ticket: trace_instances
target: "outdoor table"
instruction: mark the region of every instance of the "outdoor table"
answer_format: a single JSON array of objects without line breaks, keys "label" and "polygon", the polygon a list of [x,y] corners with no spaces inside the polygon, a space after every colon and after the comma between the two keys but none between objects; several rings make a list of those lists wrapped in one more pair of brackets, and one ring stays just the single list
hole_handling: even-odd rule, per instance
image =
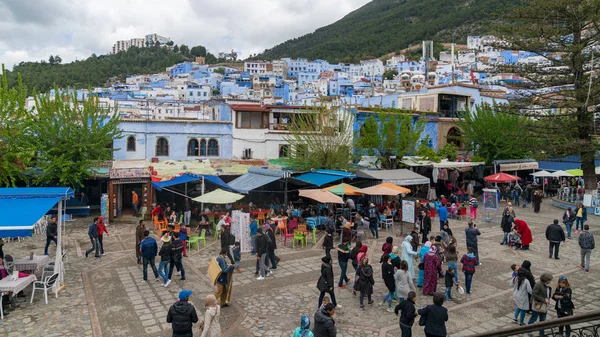
[{"label": "outdoor table", "polygon": [[278,225],[278,226],[283,224],[283,221],[287,220],[289,218],[285,217],[275,217],[270,219],[272,220],[272,221],[277,223]]},{"label": "outdoor table", "polygon": [[23,258],[14,260],[13,265],[15,270],[20,271],[30,271],[37,275],[42,271],[45,266],[49,263],[50,259],[48,255],[43,255],[39,256],[34,256],[32,260],[28,257]]},{"label": "outdoor table", "polygon": [[5,292],[12,292],[13,296],[17,295],[20,292],[36,281],[37,281],[37,277],[34,275],[30,275],[26,277],[21,277],[16,280],[12,280],[10,275],[0,280],[0,291]]},{"label": "outdoor table", "polygon": [[329,218],[325,216],[316,216],[314,217],[308,217],[306,220],[306,222],[309,228],[312,230],[312,228],[319,226],[325,223]]}]

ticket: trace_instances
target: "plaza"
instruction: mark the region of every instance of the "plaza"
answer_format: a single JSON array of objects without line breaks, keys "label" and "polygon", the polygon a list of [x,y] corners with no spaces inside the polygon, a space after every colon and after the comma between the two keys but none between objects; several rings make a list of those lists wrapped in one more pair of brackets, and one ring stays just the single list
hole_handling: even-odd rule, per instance
[{"label": "plaza", "polygon": [[[65,287],[56,298],[49,296],[49,304],[44,304],[43,295],[36,292],[33,304],[29,304],[31,289],[25,289],[27,303],[22,303],[0,322],[0,336],[20,336],[171,336],[171,327],[166,321],[167,312],[181,289],[193,289],[191,301],[196,307],[199,315],[204,313],[204,296],[215,291],[206,273],[210,259],[218,254],[220,243],[207,237],[207,245],[189,251],[183,262],[186,270],[186,282],[175,277],[167,289],[151,278],[142,282],[142,267],[135,262],[135,219],[126,217],[108,225],[109,236],[104,238],[106,255],[99,259],[81,257],[89,244],[87,228],[92,216],[66,223],[63,239],[68,257],[65,267]],[[512,320],[515,306],[510,285],[511,275],[510,264],[532,261],[532,272],[537,279],[544,271],[555,276],[550,286],[555,287],[559,275],[565,275],[571,284],[576,315],[600,309],[600,281],[596,278],[600,257],[598,250],[593,250],[590,274],[579,269],[579,251],[577,236],[561,245],[560,260],[548,259],[548,244],[544,235],[546,227],[554,219],[562,219],[563,210],[552,206],[549,199],[545,199],[538,214],[534,214],[531,208],[515,208],[517,218],[526,220],[532,230],[533,240],[529,251],[514,250],[499,244],[502,239],[498,213],[494,222],[484,222],[481,212],[476,223],[482,234],[479,238],[479,248],[482,265],[476,269],[471,296],[453,293],[455,301],[443,303],[449,309],[448,332],[450,336],[466,336],[515,326]],[[224,336],[290,336],[299,323],[301,315],[309,315],[312,325],[319,293],[316,286],[320,273],[323,233],[318,233],[319,243],[292,249],[289,241],[286,247],[278,234],[278,254],[281,259],[277,270],[263,281],[257,281],[254,275],[255,258],[246,253],[242,254],[241,273],[234,273],[232,305],[221,310],[220,321]],[[375,270],[374,305],[359,310],[358,297],[353,296],[351,288],[335,289],[336,300],[343,306],[334,314],[339,336],[400,336],[398,317],[376,305],[387,292],[381,276],[380,264],[381,248],[387,236],[393,236],[395,245],[400,245],[403,239],[396,224],[396,231],[382,231],[378,241],[368,235],[364,242],[369,248],[369,257]],[[4,244],[4,252],[15,257],[43,254],[45,239],[44,234]],[[459,257],[466,252],[464,230],[467,220],[450,220],[450,226],[458,242]],[[587,222],[595,236],[599,234],[596,216],[590,215]],[[424,296],[417,291],[417,307],[432,303],[432,298]],[[332,252],[334,276],[339,277],[337,254]],[[416,322],[412,329],[415,336],[424,336],[423,330]],[[556,318],[552,301],[548,321]],[[438,227],[438,218],[432,218],[433,235]],[[438,291],[444,291],[443,278],[438,281]],[[459,284],[465,276],[459,273]],[[354,275],[352,268],[349,276],[352,280]],[[49,254],[54,256],[54,245]]]}]

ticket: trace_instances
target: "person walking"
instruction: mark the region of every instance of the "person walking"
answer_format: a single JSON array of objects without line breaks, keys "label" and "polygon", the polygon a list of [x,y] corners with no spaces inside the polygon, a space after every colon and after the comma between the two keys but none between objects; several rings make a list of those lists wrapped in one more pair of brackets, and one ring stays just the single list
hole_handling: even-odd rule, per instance
[{"label": "person walking", "polygon": [[160,260],[158,268],[158,273],[163,279],[163,286],[166,287],[171,283],[169,276],[169,267],[172,255],[171,236],[167,233],[160,238],[163,243],[158,254],[160,256]]},{"label": "person walking", "polygon": [[171,323],[173,332],[172,337],[192,337],[193,335],[192,328],[194,323],[198,323],[198,318],[195,307],[189,302],[189,298],[192,294],[192,290],[182,290],[179,294],[179,300],[170,307],[166,319],[167,323]]},{"label": "person walking", "polygon": [[559,251],[560,243],[565,241],[565,234],[557,219],[555,219],[552,224],[547,227],[545,235],[547,240],[549,241],[549,258],[553,258],[552,257],[554,251],[554,258],[558,260],[559,258]]},{"label": "person walking", "polygon": [[369,263],[369,259],[365,255],[362,259],[358,274],[359,274],[358,279],[357,286],[360,293],[359,296],[360,309],[364,309],[364,305],[363,301],[365,296],[367,296],[369,305],[373,304],[374,302],[371,297],[372,296],[374,281],[373,274],[373,270]]},{"label": "person walking", "polygon": [[[528,326],[534,323],[539,319],[540,323],[546,320],[548,308],[552,291],[551,287],[548,286],[553,277],[550,273],[543,273],[540,277],[540,281],[536,283],[532,291],[532,314],[528,322]],[[544,336],[544,331],[543,328],[540,332],[540,336]]]},{"label": "person walking", "polygon": [[410,291],[407,295],[407,300],[398,302],[400,303],[395,307],[394,311],[397,316],[400,311],[400,316],[399,323],[402,337],[412,337],[412,328],[414,321],[417,316],[416,307],[416,294],[414,291]]},{"label": "person walking", "polygon": [[418,314],[423,317],[424,317],[425,321],[424,331],[426,336],[427,337],[447,336],[446,327],[445,325],[448,320],[448,311],[443,305],[444,299],[444,295],[440,293],[435,293],[433,296],[433,305],[428,305],[418,310]]},{"label": "person walking", "polygon": [[51,242],[54,242],[56,246],[57,244],[57,234],[58,228],[57,221],[57,217],[58,216],[54,215],[51,218],[50,223],[47,224],[46,231],[46,243],[44,251],[44,255],[49,255],[48,253],[48,249],[50,245]]},{"label": "person walking", "polygon": [[409,235],[407,236],[406,236],[402,244],[402,260],[406,261],[409,274],[411,279],[415,279],[414,267],[413,263],[417,255],[417,252],[413,250],[412,241],[413,237]]},{"label": "person walking", "polygon": [[441,273],[441,262],[437,255],[437,247],[433,244],[424,259],[424,272],[423,295],[433,295],[436,291],[438,275]]},{"label": "person walking", "polygon": [[445,261],[447,262],[448,266],[448,267],[453,269],[453,274],[455,284],[456,283],[458,283],[458,268],[457,264],[458,262],[458,253],[455,245],[450,245],[445,251]]},{"label": "person walking", "polygon": [[272,272],[266,265],[266,261],[268,253],[268,242],[269,238],[265,235],[263,233],[262,229],[258,227],[257,232],[256,244],[257,246],[257,259],[258,265],[257,269],[258,269],[259,276],[256,280],[263,280],[267,274],[272,276]]},{"label": "person walking", "polygon": [[576,227],[575,234],[580,234],[583,232],[584,226],[585,221],[587,221],[587,210],[583,205],[582,203],[578,203],[576,213]]},{"label": "person walking", "polygon": [[[225,250],[227,252],[226,254],[229,259],[231,264],[234,264],[234,259],[230,251],[230,247],[235,244],[235,236],[232,235],[230,231],[225,224],[226,223],[222,223],[220,226],[221,232],[220,245],[221,243],[221,250]],[[265,225],[266,228],[269,225]]]},{"label": "person walking", "polygon": [[467,254],[463,255],[460,261],[463,265],[462,270],[465,276],[465,288],[466,294],[471,294],[471,289],[473,274],[474,276],[476,266],[479,265],[478,258],[474,254],[473,249],[469,247],[467,250]]},{"label": "person walking", "polygon": [[292,337],[314,337],[315,335],[311,332],[310,327],[310,318],[306,315],[302,315],[300,323],[300,327],[297,327],[294,331],[294,333]]},{"label": "person walking", "polygon": [[379,215],[380,216],[379,210],[377,209],[373,203],[371,203],[369,208],[368,210],[369,224],[369,228],[374,238],[378,239]]},{"label": "person walking", "polygon": [[330,257],[325,256],[321,259],[322,263],[321,268],[321,274],[319,278],[317,283],[317,287],[320,292],[318,303],[319,308],[326,293],[330,296],[332,302],[336,308],[340,308],[339,307],[336,301],[334,290],[334,277],[333,270]]},{"label": "person walking", "polygon": [[420,262],[418,267],[419,271],[418,272],[417,287],[423,287],[424,281],[424,261],[425,257],[428,253],[429,252],[432,245],[430,241],[427,241],[421,248],[419,252],[419,262]]},{"label": "person walking", "polygon": [[444,276],[444,281],[446,289],[444,295],[444,300],[448,300],[453,301],[452,294],[451,296],[452,289],[454,285],[458,285],[454,280],[454,275],[455,271],[452,267],[448,267],[448,268]]},{"label": "person walking", "polygon": [[383,262],[382,265],[382,277],[385,285],[389,292],[384,296],[383,300],[379,304],[382,308],[387,300],[388,303],[387,312],[391,312],[391,308],[393,299],[396,289],[396,284],[394,276],[394,268],[391,262],[391,258],[387,254],[382,257]]},{"label": "person walking", "polygon": [[324,250],[326,258],[327,257],[331,257],[330,251],[333,247],[333,235],[332,237],[333,230],[329,228],[326,232],[325,236],[323,240],[322,247]]},{"label": "person walking", "polygon": [[570,209],[572,208],[566,208],[568,209],[564,212],[562,220],[564,224],[567,231],[567,238],[571,240],[571,232],[573,223],[576,221],[576,214]]},{"label": "person walking", "polygon": [[270,225],[266,225],[264,226],[266,230],[265,235],[269,237],[270,240],[267,242],[269,243],[268,248],[268,257],[271,263],[270,269],[273,270],[277,270],[277,264],[279,259],[276,255],[275,251],[277,248],[276,236],[273,230]]},{"label": "person walking", "polygon": [[474,254],[477,258],[479,261],[478,248],[478,239],[477,237],[482,234],[481,233],[477,228],[476,224],[473,223],[473,221],[468,222],[468,226],[465,230],[466,238],[466,244],[467,248],[472,248]]},{"label": "person walking", "polygon": [[258,225],[256,217],[253,217],[251,223],[249,224],[251,247],[252,245],[251,255],[256,255],[257,249],[256,241],[257,235]]},{"label": "person walking", "polygon": [[202,332],[200,337],[221,337],[222,335],[219,319],[220,315],[220,307],[217,303],[217,300],[214,294],[210,294],[206,296],[205,305],[205,310],[204,317],[202,325]]},{"label": "person walking", "polygon": [[399,303],[401,303],[409,297],[409,292],[416,291],[412,278],[408,270],[408,265],[406,260],[403,260],[400,265],[400,267],[394,274],[394,278],[396,285],[396,290]]},{"label": "person walking", "polygon": [[228,264],[225,258],[227,257],[227,251],[221,249],[219,256],[217,258],[217,262],[222,272],[217,280],[217,290],[215,295],[217,299],[220,299],[220,303],[221,307],[228,307],[229,305],[227,302],[227,294],[229,291],[228,287],[229,285],[229,279],[230,275],[234,269],[234,265]]},{"label": "person walking", "polygon": [[102,256],[105,256],[105,254],[103,246],[103,236],[105,233],[108,237],[109,235],[106,226],[104,222],[104,217],[99,215],[98,220],[97,227],[98,239],[99,251]]},{"label": "person walking", "polygon": [[513,278],[511,282],[511,286],[513,287],[513,294],[516,305],[516,309],[515,311],[513,320],[521,326],[525,325],[524,324],[524,320],[526,313],[529,309],[530,303],[530,297],[532,292],[532,288],[530,283],[527,277],[527,272],[524,268],[520,268],[517,273],[517,277]]},{"label": "person walking", "polygon": [[542,200],[542,193],[536,190],[533,194],[533,201],[534,209],[534,213],[539,213]]},{"label": "person walking", "polygon": [[[572,291],[569,282],[565,276],[559,276],[558,284],[554,294],[552,297],[556,302],[555,307],[556,312],[559,319],[565,317],[572,316],[573,314],[574,305],[572,301]],[[570,336],[571,332],[571,326],[566,324],[566,336]],[[559,334],[562,336],[565,327],[561,326],[559,328]]]},{"label": "person walking", "polygon": [[89,254],[93,251],[95,251],[95,256],[97,259],[100,258],[99,252],[98,233],[98,229],[97,225],[98,221],[97,217],[93,219],[93,223],[89,225],[88,230],[88,234],[92,247],[85,252],[85,257],[87,258]]},{"label": "person walking", "polygon": [[[426,211],[421,212],[423,218],[420,225],[420,232],[422,236],[422,243],[428,242],[427,241],[427,239],[431,230],[431,219],[429,215]],[[441,208],[446,208],[442,206]]]},{"label": "person walking", "polygon": [[595,249],[595,243],[593,234],[589,230],[589,225],[584,225],[583,228],[584,229],[579,236],[578,243],[580,247],[581,260],[580,267],[589,273],[590,269],[590,259],[592,250]]},{"label": "person walking", "polygon": [[136,225],[136,230],[135,234],[136,238],[136,252],[137,264],[141,264],[142,262],[142,256],[140,243],[144,238],[144,233],[146,230],[145,225],[143,220],[139,220],[137,227]]},{"label": "person walking", "polygon": [[138,217],[139,215],[139,198],[137,193],[133,190],[132,191],[132,204],[134,212],[134,217]]},{"label": "person walking", "polygon": [[169,279],[172,279],[173,270],[176,268],[178,269],[181,276],[180,280],[185,280],[185,272],[182,261],[183,251],[183,243],[180,239],[180,233],[174,232],[172,235],[171,251],[172,250],[170,263],[169,274]]},{"label": "person walking", "polygon": [[184,222],[185,226],[190,226],[191,216],[191,207],[189,198],[185,198],[185,200],[183,208]]},{"label": "person walking", "polygon": [[444,229],[443,228],[444,223],[448,220],[448,211],[447,207],[444,206],[446,205],[441,205],[438,210],[440,225],[440,230]]},{"label": "person walking", "polygon": [[140,249],[142,254],[143,264],[143,281],[147,281],[147,268],[150,263],[150,265],[155,277],[155,280],[158,281],[159,275],[155,263],[155,258],[157,254],[158,250],[158,246],[156,240],[152,237],[149,236],[149,231],[145,229],[144,234],[144,239],[140,243]]},{"label": "person walking", "polygon": [[352,265],[356,274],[359,264],[358,257],[358,253],[359,253],[362,246],[362,241],[358,240],[355,245],[352,249],[350,253],[350,257],[352,261]]},{"label": "person walking", "polygon": [[344,281],[347,285],[350,280],[346,275],[348,264],[350,257],[350,249],[349,251],[350,242],[348,238],[346,238],[343,243],[338,245],[337,249],[338,253],[338,263],[341,270],[338,285],[339,288],[344,288],[345,286]]},{"label": "person walking", "polygon": [[469,204],[469,215],[471,219],[477,219],[478,200],[473,196],[472,195],[468,202]]},{"label": "person walking", "polygon": [[504,234],[502,242],[499,244],[504,245],[508,245],[508,235],[512,230],[514,221],[514,217],[512,213],[512,207],[507,207],[504,211],[502,216],[501,223],[501,228]]},{"label": "person walking", "polygon": [[312,331],[315,337],[337,337],[337,331],[334,319],[333,318],[335,311],[336,306],[332,303],[328,303],[325,307],[316,311],[314,317],[314,322],[315,322],[313,331]]}]

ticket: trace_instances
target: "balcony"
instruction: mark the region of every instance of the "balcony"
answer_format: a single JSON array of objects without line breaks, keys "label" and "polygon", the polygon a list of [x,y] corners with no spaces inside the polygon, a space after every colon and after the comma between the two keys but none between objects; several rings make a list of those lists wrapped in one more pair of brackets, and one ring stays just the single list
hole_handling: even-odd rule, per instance
[{"label": "balcony", "polygon": [[448,118],[461,118],[464,111],[452,110],[446,110],[438,109],[439,117]]}]

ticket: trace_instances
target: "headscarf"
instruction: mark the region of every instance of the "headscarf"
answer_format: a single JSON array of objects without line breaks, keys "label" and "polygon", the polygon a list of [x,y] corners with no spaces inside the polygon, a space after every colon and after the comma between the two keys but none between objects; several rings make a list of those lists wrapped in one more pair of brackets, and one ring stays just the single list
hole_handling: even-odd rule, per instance
[{"label": "headscarf", "polygon": [[521,267],[529,271],[530,271],[531,266],[531,262],[528,260],[524,260]]},{"label": "headscarf", "polygon": [[205,307],[213,307],[217,305],[217,300],[215,296],[216,295],[210,294],[206,296],[206,300]]},{"label": "headscarf", "polygon": [[433,245],[430,248],[429,253],[428,251],[428,255],[436,255],[437,250],[437,246]]},{"label": "headscarf", "polygon": [[432,245],[433,244],[429,241],[427,241],[424,245],[425,247],[429,247],[429,249]]},{"label": "headscarf", "polygon": [[268,230],[271,228],[269,224],[264,224],[263,228],[264,227],[267,231]]},{"label": "headscarf", "polygon": [[331,261],[331,257],[327,256],[326,256],[321,259],[323,263],[329,264]]},{"label": "headscarf", "polygon": [[363,244],[360,249],[359,252],[361,253],[365,253],[366,255],[368,248],[368,246]]},{"label": "headscarf", "polygon": [[345,228],[346,228],[350,229],[352,226],[350,222],[346,222],[345,224]]},{"label": "headscarf", "polygon": [[304,315],[301,317],[300,328],[300,336],[302,337],[306,337],[310,331],[310,319],[308,316]]},{"label": "headscarf", "polygon": [[392,254],[397,255],[399,255],[401,251],[400,248],[401,247],[395,246],[394,246],[392,250]]}]

